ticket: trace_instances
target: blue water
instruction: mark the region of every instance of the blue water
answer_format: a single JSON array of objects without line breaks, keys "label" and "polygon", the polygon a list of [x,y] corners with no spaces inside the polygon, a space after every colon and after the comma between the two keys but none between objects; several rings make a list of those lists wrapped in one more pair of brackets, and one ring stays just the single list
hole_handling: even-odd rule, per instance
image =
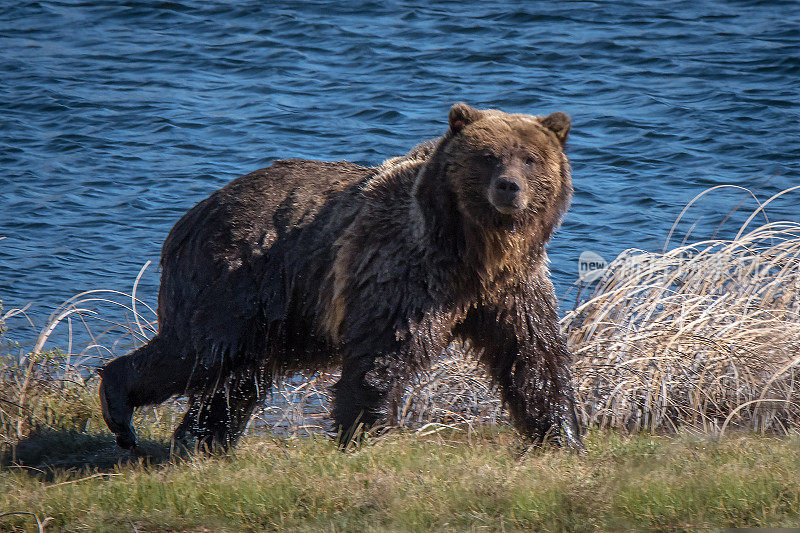
[{"label": "blue water", "polygon": [[[559,296],[568,302],[580,252],[591,249],[610,259],[628,247],[658,250],[681,207],[704,188],[725,183],[757,189],[762,198],[800,182],[800,3],[794,1],[578,2],[447,2],[432,8],[425,2],[368,2],[358,7],[335,2],[108,1],[5,1],[0,8],[0,237],[0,297],[6,309],[34,302],[28,313],[40,327],[56,305],[79,291],[92,288],[129,290],[143,262],[157,259],[164,236],[183,212],[230,179],[288,156],[375,164],[445,130],[447,111],[454,101],[540,115],[562,109],[574,118],[569,148],[576,192],[571,210],[549,249]],[[716,226],[744,197],[724,190],[692,212],[682,231],[698,220],[694,235],[711,236]],[[773,218],[800,219],[799,194],[774,203]],[[151,268],[141,281],[139,296],[153,304],[157,288],[157,270]],[[750,211],[755,204],[745,202],[739,212]]]}]

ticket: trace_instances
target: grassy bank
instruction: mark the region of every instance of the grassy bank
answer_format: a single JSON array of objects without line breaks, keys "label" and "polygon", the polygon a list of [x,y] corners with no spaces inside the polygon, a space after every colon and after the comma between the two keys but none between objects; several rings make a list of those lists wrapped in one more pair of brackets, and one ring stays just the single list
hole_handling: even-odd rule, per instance
[{"label": "grassy bank", "polygon": [[[614,530],[634,528],[693,529],[699,527],[759,526],[800,527],[800,442],[797,437],[772,438],[731,434],[720,440],[686,434],[675,437],[623,436],[617,432],[593,432],[588,436],[585,456],[546,448],[526,450],[511,431],[494,429],[468,432],[445,430],[424,437],[412,432],[384,436],[351,453],[342,454],[324,437],[282,439],[249,436],[232,456],[164,460],[166,450],[150,449],[152,456],[126,465],[81,471],[49,470],[47,453],[40,455],[38,466],[0,470],[0,507],[4,512],[21,511],[33,514],[0,517],[0,528],[35,528],[37,519],[53,529],[82,530],[302,530],[317,531]],[[110,453],[110,437],[75,437],[73,455]],[[61,436],[61,452],[49,451],[51,459],[63,456],[71,441]]]},{"label": "grassy bank", "polygon": [[[785,221],[751,225],[769,198],[731,239],[694,242],[661,253],[630,250],[617,258],[589,296],[564,317],[562,325],[575,358],[574,372],[579,413],[589,430],[586,454],[578,455],[551,448],[528,448],[509,427],[498,396],[465,346],[453,346],[409,387],[398,407],[397,429],[347,454],[339,453],[325,433],[329,402],[328,388],[338,376],[324,373],[302,381],[285,380],[274,387],[269,402],[257,413],[240,447],[230,455],[209,457],[171,450],[169,436],[182,414],[179,402],[138,410],[135,422],[142,443],[135,456],[118,449],[101,419],[94,366],[143,343],[157,331],[154,311],[135,296],[138,277],[131,292],[89,291],[64,302],[27,351],[2,340],[3,322],[24,317],[25,309],[0,312],[0,530],[311,530],[342,531],[687,529],[738,526],[800,526],[800,224]],[[60,329],[70,332],[64,351],[51,348],[51,336]],[[120,323],[109,321],[103,307],[121,308],[129,320]],[[72,341],[75,328],[83,328],[90,342],[82,347]]]}]

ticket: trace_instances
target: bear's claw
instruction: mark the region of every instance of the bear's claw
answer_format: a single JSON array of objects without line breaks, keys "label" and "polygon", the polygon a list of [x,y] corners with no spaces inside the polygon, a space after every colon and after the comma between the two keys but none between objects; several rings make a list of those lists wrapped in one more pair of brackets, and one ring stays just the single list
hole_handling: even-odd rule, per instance
[{"label": "bear's claw", "polygon": [[135,448],[136,444],[136,438],[132,428],[128,428],[128,430],[122,433],[116,434],[116,441],[119,446],[124,449],[131,449]]}]

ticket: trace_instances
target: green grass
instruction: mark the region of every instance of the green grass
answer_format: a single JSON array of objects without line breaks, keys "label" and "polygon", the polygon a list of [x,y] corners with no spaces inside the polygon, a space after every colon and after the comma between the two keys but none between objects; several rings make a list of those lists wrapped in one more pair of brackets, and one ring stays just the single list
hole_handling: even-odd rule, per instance
[{"label": "green grass", "polygon": [[[686,433],[670,437],[646,435],[625,436],[615,431],[589,433],[586,454],[580,455],[551,448],[525,449],[511,430],[484,428],[472,432],[447,430],[424,438],[407,431],[372,439],[358,450],[343,454],[324,437],[285,439],[250,435],[231,455],[170,457],[165,442],[149,441],[142,457],[132,457],[115,449],[110,435],[61,432],[34,435],[20,444],[19,455],[26,468],[7,465],[0,471],[0,510],[32,513],[49,528],[71,530],[205,530],[254,531],[265,530],[334,531],[566,530],[675,529],[745,526],[800,527],[800,440],[796,437],[777,438],[738,434],[715,440]],[[0,518],[0,529],[36,527],[33,515],[11,515]]]}]

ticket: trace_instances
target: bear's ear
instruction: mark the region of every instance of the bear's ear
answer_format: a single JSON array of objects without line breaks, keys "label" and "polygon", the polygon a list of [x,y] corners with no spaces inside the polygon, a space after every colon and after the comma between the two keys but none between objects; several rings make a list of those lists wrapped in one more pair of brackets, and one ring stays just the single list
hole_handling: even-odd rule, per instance
[{"label": "bear's ear", "polygon": [[562,145],[564,144],[570,131],[571,121],[568,115],[562,112],[556,112],[540,119],[540,123],[554,133]]},{"label": "bear's ear", "polygon": [[449,113],[449,121],[450,129],[453,134],[457,134],[467,125],[477,120],[481,117],[481,112],[462,102],[459,102],[452,106]]}]

